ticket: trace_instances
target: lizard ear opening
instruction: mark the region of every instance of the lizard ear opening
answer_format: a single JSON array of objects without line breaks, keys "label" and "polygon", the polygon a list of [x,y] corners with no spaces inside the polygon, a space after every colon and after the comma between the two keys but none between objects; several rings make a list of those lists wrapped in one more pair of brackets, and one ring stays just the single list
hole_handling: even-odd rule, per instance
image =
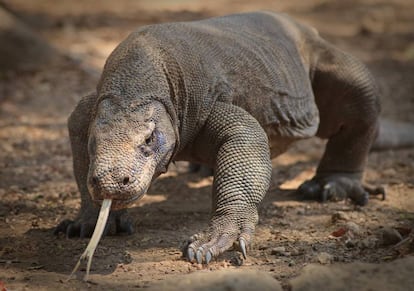
[{"label": "lizard ear opening", "polygon": [[180,147],[180,138],[178,130],[178,126],[173,125],[175,124],[170,114],[168,114],[169,120],[174,130],[175,140],[174,148],[171,157],[168,162],[168,165],[172,162],[178,152],[178,151]]},{"label": "lizard ear opening", "polygon": [[[163,146],[163,154],[157,168],[157,175],[167,172],[167,170],[175,155],[178,149],[179,142],[178,141],[178,136],[175,129],[174,124],[168,112],[164,117],[162,121],[159,122],[157,127],[155,130],[156,139],[162,140]],[[168,115],[168,119],[164,118]],[[158,129],[160,132],[157,133]]]}]

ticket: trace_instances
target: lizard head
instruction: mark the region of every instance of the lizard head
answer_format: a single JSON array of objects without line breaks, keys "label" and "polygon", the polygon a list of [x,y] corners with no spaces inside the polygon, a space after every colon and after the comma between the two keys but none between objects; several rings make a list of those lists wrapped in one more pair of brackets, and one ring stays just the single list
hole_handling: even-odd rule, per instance
[{"label": "lizard head", "polygon": [[88,176],[88,188],[93,200],[99,204],[105,199],[113,199],[112,209],[123,209],[145,194],[152,180],[166,171],[174,152],[176,141],[174,129],[170,118],[164,106],[160,103],[155,101],[144,104],[129,102],[125,106],[126,102],[115,97],[101,99],[98,105],[95,117],[90,126],[89,131],[88,149],[90,162]]}]

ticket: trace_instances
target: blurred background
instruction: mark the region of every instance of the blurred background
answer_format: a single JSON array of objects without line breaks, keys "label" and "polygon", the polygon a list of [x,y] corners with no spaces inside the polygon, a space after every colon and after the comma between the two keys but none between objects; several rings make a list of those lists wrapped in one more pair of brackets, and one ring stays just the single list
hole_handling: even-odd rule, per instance
[{"label": "blurred background", "polygon": [[[60,281],[65,279],[86,245],[88,240],[67,240],[53,236],[50,231],[62,218],[75,217],[79,207],[79,196],[72,172],[71,155],[66,127],[67,117],[81,97],[94,90],[106,58],[119,42],[139,26],[164,22],[197,20],[231,13],[264,10],[288,13],[299,21],[314,26],[323,37],[362,60],[369,68],[377,80],[382,94],[383,116],[393,119],[414,122],[414,1],[410,0],[209,0],[104,0],[100,1],[82,0],[61,1],[53,0],[0,0],[0,279],[11,289],[53,290],[68,288]],[[321,204],[297,201],[293,189],[312,176],[325,144],[318,140],[308,140],[295,145],[288,153],[273,161],[274,167],[272,185],[260,210],[261,219],[257,231],[255,244],[244,267],[264,270],[283,282],[299,274],[305,264],[319,262],[320,253],[328,253],[328,263],[350,263],[356,261],[380,263],[413,254],[414,247],[405,245],[397,251],[383,246],[381,230],[388,229],[399,239],[407,238],[414,224],[414,153],[412,149],[371,154],[365,178],[368,182],[387,185],[388,197],[385,202],[373,199],[362,211],[342,203]],[[211,179],[181,172],[180,167],[172,166],[170,173],[156,181],[146,197],[131,210],[137,220],[137,234],[127,238],[105,238],[99,245],[94,260],[92,272],[101,285],[90,285],[92,289],[115,289],[128,286],[145,287],[167,277],[196,271],[197,267],[182,261],[179,249],[180,242],[206,226],[209,215]],[[358,227],[347,233],[348,247],[345,240],[333,240],[328,236],[349,221]],[[209,265],[209,269],[232,268],[239,263],[230,254]],[[77,289],[86,287],[75,281],[74,285]],[[334,220],[333,215],[339,212],[340,219]],[[274,251],[274,247],[282,247],[284,251]]]}]

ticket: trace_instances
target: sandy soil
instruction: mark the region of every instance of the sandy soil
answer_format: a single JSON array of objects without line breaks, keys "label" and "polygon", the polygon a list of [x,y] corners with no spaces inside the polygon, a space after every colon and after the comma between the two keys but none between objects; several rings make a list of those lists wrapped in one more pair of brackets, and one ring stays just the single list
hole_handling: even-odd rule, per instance
[{"label": "sandy soil", "polygon": [[323,141],[308,140],[295,145],[289,152],[275,160],[272,185],[260,209],[260,219],[254,243],[244,262],[238,253],[229,251],[206,267],[186,262],[181,256],[180,245],[189,236],[206,227],[209,219],[211,179],[186,173],[180,163],[155,182],[144,199],[136,203],[130,211],[136,216],[136,232],[133,236],[107,237],[100,242],[93,261],[91,283],[84,283],[78,280],[64,281],[89,241],[53,236],[53,227],[64,218],[76,216],[80,203],[71,167],[71,156],[66,127],[66,119],[80,97],[93,90],[105,59],[114,47],[135,27],[150,23],[199,19],[234,12],[263,9],[286,12],[317,28],[324,37],[363,60],[373,72],[383,93],[383,115],[390,118],[414,122],[414,34],[413,1],[397,0],[391,1],[371,0],[249,1],[245,0],[201,1],[178,0],[170,1],[96,1],[5,0],[33,28],[70,58],[63,58],[44,70],[0,75],[0,280],[9,290],[104,289],[137,289],[147,287],[160,280],[187,273],[230,268],[258,269],[267,272],[283,283],[299,274],[304,266],[312,262],[335,265],[357,261],[381,263],[414,254],[414,243],[410,241],[395,247],[399,235],[403,238],[408,237],[414,225],[414,149],[371,153],[365,179],[368,183],[385,185],[387,192],[387,200],[372,199],[367,207],[359,208],[343,202],[322,204],[300,201],[293,191],[302,181],[312,176],[323,148]]}]

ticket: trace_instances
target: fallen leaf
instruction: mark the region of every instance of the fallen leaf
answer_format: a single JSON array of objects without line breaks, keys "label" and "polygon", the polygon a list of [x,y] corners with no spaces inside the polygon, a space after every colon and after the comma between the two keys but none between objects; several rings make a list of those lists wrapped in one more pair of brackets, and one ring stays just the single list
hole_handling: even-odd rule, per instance
[{"label": "fallen leaf", "polygon": [[345,228],[340,228],[330,234],[334,237],[340,237],[344,235],[345,233],[346,235],[347,229]]},{"label": "fallen leaf", "polygon": [[402,236],[404,237],[409,235],[410,234],[412,230],[411,228],[403,227],[395,227],[395,228],[401,235]]}]

